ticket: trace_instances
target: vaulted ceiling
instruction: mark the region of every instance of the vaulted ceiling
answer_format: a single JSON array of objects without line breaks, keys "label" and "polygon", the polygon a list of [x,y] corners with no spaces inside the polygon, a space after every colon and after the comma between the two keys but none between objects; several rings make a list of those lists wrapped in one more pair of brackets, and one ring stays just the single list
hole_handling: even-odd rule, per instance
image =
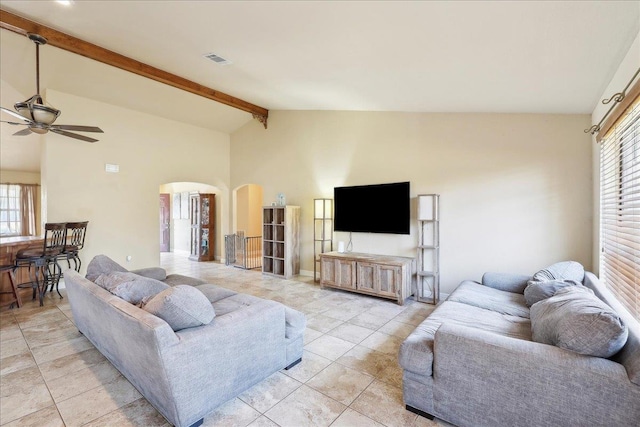
[{"label": "vaulted ceiling", "polygon": [[[590,113],[640,30],[640,1],[416,1],[412,2],[376,1],[96,1],[76,0],[66,7],[55,1],[2,1],[0,7],[4,10],[267,109],[298,110],[351,110],[436,112]],[[91,60],[48,45],[41,52],[41,86],[216,130],[230,134],[252,119],[250,114]],[[35,93],[35,49],[27,38],[4,30],[0,31],[0,100],[5,108]],[[38,137],[21,138],[19,145],[11,135],[15,128],[2,124],[2,168],[13,155],[26,159],[24,147],[31,142],[29,169],[38,169]],[[211,52],[232,62],[221,66],[203,57]],[[16,142],[14,151],[9,150],[10,141]]]}]

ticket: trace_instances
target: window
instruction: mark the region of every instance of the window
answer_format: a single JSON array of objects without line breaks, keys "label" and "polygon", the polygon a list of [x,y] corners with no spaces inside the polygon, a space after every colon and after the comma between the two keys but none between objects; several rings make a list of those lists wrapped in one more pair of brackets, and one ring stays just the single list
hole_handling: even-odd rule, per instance
[{"label": "window", "polygon": [[640,320],[640,99],[638,97],[620,117],[616,123],[602,140],[600,156],[600,198],[601,210],[600,214],[601,240],[600,274],[603,281],[612,291],[636,319]]},{"label": "window", "polygon": [[11,184],[0,184],[0,235],[5,236],[11,236],[20,235],[22,231],[22,227],[21,220],[22,216],[20,212],[21,201],[20,186]]}]

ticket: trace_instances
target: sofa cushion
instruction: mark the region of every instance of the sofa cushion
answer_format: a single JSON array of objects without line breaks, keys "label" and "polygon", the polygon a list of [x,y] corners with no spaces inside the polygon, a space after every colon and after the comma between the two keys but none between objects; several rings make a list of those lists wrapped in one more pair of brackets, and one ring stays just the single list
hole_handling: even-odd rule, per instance
[{"label": "sofa cushion", "polygon": [[532,280],[535,281],[560,280],[560,281],[569,280],[575,281],[581,283],[583,282],[585,273],[584,268],[580,263],[573,261],[566,261],[562,262],[559,262],[552,265],[535,273]]},{"label": "sofa cushion", "polygon": [[178,285],[173,287],[169,287],[149,300],[142,308],[148,312],[162,319],[168,323],[175,332],[183,329],[205,325],[211,322],[215,316],[215,312],[211,304],[203,293],[194,287],[187,285]]},{"label": "sofa cushion", "polygon": [[215,310],[217,316],[223,316],[227,314],[248,306],[260,303],[262,299],[251,295],[243,294],[235,294],[225,298],[223,298],[213,303],[212,304]]},{"label": "sofa cushion", "polygon": [[401,345],[399,356],[400,365],[405,369],[420,375],[432,376],[433,352],[433,342],[436,331],[443,323],[473,327],[502,335],[531,341],[531,325],[528,318],[504,314],[458,302],[447,300],[440,304],[407,338]]},{"label": "sofa cushion", "polygon": [[102,274],[107,274],[113,272],[128,272],[128,270],[114,261],[108,257],[104,255],[97,255],[88,263],[87,269],[86,278],[91,281],[95,282],[95,279]]},{"label": "sofa cushion", "polygon": [[163,282],[170,286],[183,285],[198,286],[206,283],[206,281],[204,280],[188,276],[177,274],[171,274],[167,275]]},{"label": "sofa cushion", "polygon": [[130,272],[113,271],[110,273],[102,274],[97,277],[94,282],[113,294],[130,303],[136,305],[148,300],[169,287],[169,286],[157,280],[151,278],[140,276]]},{"label": "sofa cushion", "polygon": [[479,284],[475,282],[465,281],[461,283],[447,299],[449,301],[454,301],[501,313],[525,318],[529,318],[529,310],[525,303],[525,299],[523,295],[519,293],[508,292]]},{"label": "sofa cushion", "polygon": [[583,286],[572,286],[558,290],[554,296],[534,304],[531,308],[531,315],[533,339],[539,342],[553,345],[573,351],[580,354],[606,358],[614,355],[624,346],[628,335],[628,330],[616,312],[594,295],[591,290]]},{"label": "sofa cushion", "polygon": [[531,280],[524,291],[524,296],[527,306],[531,307],[534,304],[540,301],[551,297],[559,290],[569,286],[579,285],[579,283],[574,281],[568,280],[563,281],[561,280],[555,280],[535,281]]},{"label": "sofa cushion", "polygon": [[194,286],[203,293],[212,304],[221,300],[237,294],[237,292],[210,284],[203,284]]}]

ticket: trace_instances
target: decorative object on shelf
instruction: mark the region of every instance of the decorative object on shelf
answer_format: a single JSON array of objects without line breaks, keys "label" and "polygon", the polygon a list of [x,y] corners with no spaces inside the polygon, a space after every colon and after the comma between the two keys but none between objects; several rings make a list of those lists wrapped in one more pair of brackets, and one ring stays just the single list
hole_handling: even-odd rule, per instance
[{"label": "decorative object on shelf", "polygon": [[417,196],[418,214],[417,213],[418,227],[418,251],[417,284],[416,300],[422,302],[429,302],[436,305],[439,301],[440,295],[439,246],[439,194],[424,194]]},{"label": "decorative object on shelf", "polygon": [[332,238],[333,230],[333,200],[321,198],[319,199],[314,199],[314,282],[320,282],[320,260],[319,255],[323,253],[333,251],[333,242]]},{"label": "decorative object on shelf", "polygon": [[300,270],[299,239],[300,217],[300,206],[267,206],[263,207],[263,255],[262,270],[264,274],[268,274],[288,279],[299,274]]},{"label": "decorative object on shelf", "polygon": [[210,261],[214,260],[215,237],[215,194],[200,193],[190,194],[191,230],[191,253],[189,259],[197,261]]},{"label": "decorative object on shelf", "polygon": [[410,297],[412,293],[412,277],[415,264],[415,258],[358,253],[347,253],[329,252],[320,255],[321,273],[321,279],[320,283],[322,287],[329,287],[396,300],[399,305],[403,305],[406,298]]},{"label": "decorative object on shelf", "polygon": [[278,193],[277,198],[277,205],[280,206],[286,206],[286,202],[284,193]]}]

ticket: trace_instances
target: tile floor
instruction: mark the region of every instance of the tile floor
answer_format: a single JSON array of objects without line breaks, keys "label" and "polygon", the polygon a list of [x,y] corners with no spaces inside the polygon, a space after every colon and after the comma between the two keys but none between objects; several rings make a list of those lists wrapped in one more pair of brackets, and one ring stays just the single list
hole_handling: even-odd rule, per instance
[{"label": "tile floor", "polygon": [[[412,302],[400,307],[391,301],[334,290],[322,289],[308,277],[285,280],[262,275],[259,271],[246,271],[216,263],[196,263],[174,254],[162,254],[162,264],[169,272],[194,276],[237,291],[279,301],[305,313],[308,323],[305,335],[305,350],[302,363],[288,371],[280,371],[220,407],[204,419],[204,426],[299,427],[310,426],[354,427],[385,426],[427,426],[448,425],[441,421],[430,421],[405,410],[402,400],[402,373],[397,361],[397,352],[402,341],[432,310],[434,306]],[[68,301],[48,292],[44,308],[30,301],[21,308],[0,311],[0,426],[167,426],[167,422],[111,364],[75,329]]]}]

